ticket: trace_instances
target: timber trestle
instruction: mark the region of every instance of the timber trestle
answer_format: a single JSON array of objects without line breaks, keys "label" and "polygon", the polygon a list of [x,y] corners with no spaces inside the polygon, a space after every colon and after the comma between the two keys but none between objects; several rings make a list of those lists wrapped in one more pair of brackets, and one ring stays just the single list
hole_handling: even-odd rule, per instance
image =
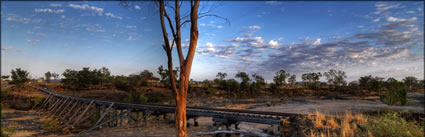
[{"label": "timber trestle", "polygon": [[[165,114],[171,113],[174,114],[176,109],[174,105],[146,104],[136,104],[117,102],[99,100],[68,96],[50,90],[46,88],[41,88],[40,90],[48,95],[48,96],[39,107],[42,114],[50,118],[56,119],[59,123],[59,128],[64,130],[71,129],[77,126],[80,127],[90,127],[80,133],[88,132],[100,127],[123,127],[136,126],[143,120],[149,119],[149,116],[156,115],[158,119],[161,114],[165,119]],[[194,126],[198,126],[197,117],[212,117],[215,124],[220,124],[225,125],[227,128],[234,123],[236,130],[240,122],[246,122],[275,125],[281,127],[296,116],[302,116],[299,114],[283,113],[273,112],[255,111],[228,109],[222,109],[199,107],[187,107],[186,113],[188,122],[190,118],[194,120]]]}]

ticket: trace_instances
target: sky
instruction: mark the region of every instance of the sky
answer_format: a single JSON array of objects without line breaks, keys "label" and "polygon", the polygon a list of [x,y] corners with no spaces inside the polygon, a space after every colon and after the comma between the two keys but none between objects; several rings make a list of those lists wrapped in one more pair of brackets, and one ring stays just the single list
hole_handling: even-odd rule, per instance
[{"label": "sky", "polygon": [[[282,69],[291,74],[297,75],[297,80],[301,81],[301,74],[312,72],[323,72],[333,69],[346,71],[348,81],[357,80],[360,76],[370,75],[388,78],[393,77],[400,80],[407,76],[414,76],[420,79],[424,79],[424,2],[394,2],[352,1],[305,2],[255,1],[220,1],[201,2],[200,12],[218,16],[206,16],[198,20],[199,39],[190,77],[195,80],[213,79],[218,72],[226,72],[231,79],[239,71],[265,76],[266,82],[271,82],[274,73]],[[167,66],[167,57],[162,47],[163,41],[158,10],[153,2],[132,2],[125,6],[118,2],[86,1],[82,2],[52,1],[37,2],[25,1],[19,2],[1,1],[1,75],[10,75],[11,69],[18,68],[28,70],[33,78],[42,77],[47,70],[61,74],[66,68],[79,70],[83,67],[97,68],[108,67],[113,75],[129,75],[146,69],[158,76],[157,69],[160,65]],[[186,24],[182,30],[183,52],[187,52],[188,39],[190,26]],[[182,15],[188,14],[188,2],[183,2]],[[178,66],[176,49],[174,49],[174,66]],[[171,9],[167,9],[172,15]]]}]

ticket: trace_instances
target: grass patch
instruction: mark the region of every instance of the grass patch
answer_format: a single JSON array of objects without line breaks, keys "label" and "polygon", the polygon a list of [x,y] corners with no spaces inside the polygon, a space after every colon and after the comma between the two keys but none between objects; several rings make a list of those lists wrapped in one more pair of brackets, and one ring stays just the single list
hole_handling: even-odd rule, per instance
[{"label": "grass patch", "polygon": [[57,120],[51,118],[47,118],[49,119],[44,120],[42,124],[41,128],[49,131],[54,131],[58,130],[58,124]]},{"label": "grass patch", "polygon": [[12,134],[16,132],[16,128],[1,128],[1,137],[8,137],[12,135]]}]

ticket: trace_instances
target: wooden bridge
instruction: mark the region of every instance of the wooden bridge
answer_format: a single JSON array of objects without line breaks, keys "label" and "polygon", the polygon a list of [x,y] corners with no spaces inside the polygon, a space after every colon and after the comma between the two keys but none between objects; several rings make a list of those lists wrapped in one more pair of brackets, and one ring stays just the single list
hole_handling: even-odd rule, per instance
[{"label": "wooden bridge", "polygon": [[[39,107],[41,112],[48,117],[56,119],[59,123],[59,128],[65,130],[72,129],[79,125],[90,125],[89,128],[79,133],[89,132],[102,126],[109,127],[117,127],[137,125],[142,119],[145,120],[150,118],[150,116],[165,117],[164,115],[168,113],[175,113],[175,105],[143,104],[136,104],[89,99],[69,96],[54,92],[46,88],[42,88],[39,90],[49,95]],[[198,126],[197,117],[212,117],[215,125],[224,125],[228,128],[233,124],[237,130],[239,122],[246,122],[276,125],[279,130],[281,126],[289,126],[296,116],[302,116],[298,114],[243,110],[210,108],[200,107],[187,107],[187,119],[193,119],[194,123],[194,126]],[[89,118],[94,115],[98,115],[94,124]]]}]

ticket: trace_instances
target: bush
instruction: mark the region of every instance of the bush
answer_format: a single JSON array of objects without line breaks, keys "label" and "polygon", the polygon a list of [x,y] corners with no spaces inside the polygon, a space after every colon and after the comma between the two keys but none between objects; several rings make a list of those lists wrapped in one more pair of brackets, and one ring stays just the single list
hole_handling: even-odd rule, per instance
[{"label": "bush", "polygon": [[385,103],[391,105],[405,105],[407,102],[407,87],[404,83],[396,81],[393,81],[386,84],[386,89],[389,90],[381,95],[381,100]]},{"label": "bush", "polygon": [[148,100],[148,102],[158,103],[163,102],[164,102],[164,97],[160,95],[162,94],[153,94],[155,95],[151,95]]},{"label": "bush", "polygon": [[1,98],[2,100],[8,97],[9,95],[8,90],[4,89],[1,89],[0,96],[1,94]]},{"label": "bush", "polygon": [[89,117],[91,124],[95,124],[100,118],[101,116],[100,112],[95,112],[94,114]]},{"label": "bush", "polygon": [[139,98],[139,103],[145,103],[149,100],[148,99],[145,95],[144,93],[140,93]]},{"label": "bush", "polygon": [[42,124],[42,128],[49,131],[54,131],[58,130],[58,123],[55,119],[49,118],[45,120],[44,120]]},{"label": "bush", "polygon": [[116,86],[114,87],[120,90],[126,91],[130,91],[131,89],[131,88],[128,84],[128,79],[124,76],[115,76],[113,81],[113,85]]},{"label": "bush", "polygon": [[33,102],[34,102],[34,106],[40,105],[43,101],[45,98],[46,97],[37,96]]},{"label": "bush", "polygon": [[214,88],[207,88],[205,93],[209,95],[214,94],[216,91],[216,89]]},{"label": "bush", "polygon": [[375,137],[419,137],[424,136],[424,128],[420,126],[415,122],[409,122],[407,121],[398,114],[400,113],[387,113],[380,116],[376,119],[369,121],[367,125],[365,125],[365,129],[367,130],[369,135],[363,135],[365,136],[369,136],[371,135]]},{"label": "bush", "polygon": [[16,130],[15,128],[3,128],[2,126],[1,131],[1,137],[8,137],[17,131]]},{"label": "bush", "polygon": [[12,76],[11,74],[12,81],[9,83],[14,84],[22,84],[26,82],[27,81],[29,81],[29,72],[25,71],[27,70],[23,70],[20,68],[16,68],[16,69],[11,71]]},{"label": "bush", "polygon": [[124,97],[124,102],[130,103],[134,103],[134,99],[132,93],[129,93],[127,97],[125,99]]}]

